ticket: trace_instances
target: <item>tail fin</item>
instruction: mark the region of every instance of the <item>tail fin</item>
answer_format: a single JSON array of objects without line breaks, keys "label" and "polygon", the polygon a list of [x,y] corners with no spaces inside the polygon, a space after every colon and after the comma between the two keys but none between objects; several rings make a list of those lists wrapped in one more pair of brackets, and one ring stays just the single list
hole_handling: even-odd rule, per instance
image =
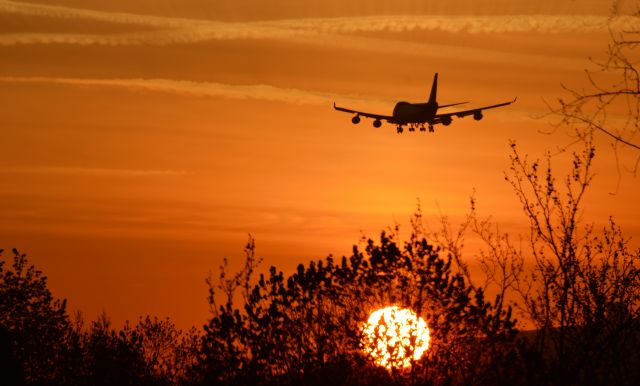
[{"label": "tail fin", "polygon": [[438,77],[438,73],[435,73],[435,74],[432,87],[431,90],[429,100],[428,102],[432,104],[435,103],[436,103],[437,85]]}]

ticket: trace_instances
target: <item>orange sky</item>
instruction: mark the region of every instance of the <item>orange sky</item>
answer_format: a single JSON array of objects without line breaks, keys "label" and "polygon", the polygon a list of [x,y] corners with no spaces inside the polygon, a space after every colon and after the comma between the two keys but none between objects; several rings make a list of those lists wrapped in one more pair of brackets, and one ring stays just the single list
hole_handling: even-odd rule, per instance
[{"label": "orange sky", "polygon": [[[560,83],[577,88],[585,86],[583,69],[590,66],[587,57],[602,58],[609,38],[603,24],[610,5],[605,1],[393,1],[359,1],[55,0],[31,2],[0,1],[0,247],[22,249],[49,276],[51,289],[91,319],[104,309],[117,323],[149,313],[173,318],[180,326],[201,325],[207,317],[205,278],[226,256],[239,263],[248,232],[256,237],[259,256],[286,269],[313,258],[346,254],[363,233],[371,236],[397,222],[405,225],[419,198],[428,217],[441,211],[455,218],[465,211],[474,188],[481,215],[491,215],[507,229],[522,229],[523,221],[516,199],[502,175],[508,166],[508,140],[517,140],[523,150],[536,157],[569,142],[563,132],[550,136],[538,133],[549,128],[544,100],[551,102],[563,94]],[[480,123],[467,118],[436,129],[436,134],[414,133],[397,134],[392,126],[374,129],[368,121],[354,127],[348,115],[332,111],[332,103],[388,114],[397,100],[426,100],[434,72],[440,72],[439,102],[469,101],[472,107],[518,98],[517,104],[488,112]],[[629,235],[640,237],[639,179],[626,175],[619,179],[605,138],[599,138],[597,176],[585,207],[584,220],[602,222],[614,214]]]}]

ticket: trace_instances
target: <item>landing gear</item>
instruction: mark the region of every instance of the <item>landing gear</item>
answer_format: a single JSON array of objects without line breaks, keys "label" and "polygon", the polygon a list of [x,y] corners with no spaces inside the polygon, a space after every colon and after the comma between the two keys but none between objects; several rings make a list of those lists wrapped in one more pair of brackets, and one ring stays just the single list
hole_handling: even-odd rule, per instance
[{"label": "landing gear", "polygon": [[[411,132],[418,130],[422,132],[426,132],[427,130],[427,125],[426,127],[424,123],[412,123],[408,124],[408,131]],[[397,125],[397,132],[402,134],[403,130],[403,126],[401,125]],[[429,132],[434,132],[434,128],[432,124],[429,124],[428,127]]]}]

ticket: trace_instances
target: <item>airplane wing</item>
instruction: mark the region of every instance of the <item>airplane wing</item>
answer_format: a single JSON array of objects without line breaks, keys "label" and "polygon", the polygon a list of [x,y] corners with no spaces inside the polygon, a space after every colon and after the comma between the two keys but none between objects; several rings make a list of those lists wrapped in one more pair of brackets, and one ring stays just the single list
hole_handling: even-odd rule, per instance
[{"label": "airplane wing", "polygon": [[456,117],[461,118],[466,116],[473,115],[476,120],[482,119],[482,111],[485,110],[504,106],[509,105],[515,102],[518,98],[515,98],[511,101],[505,102],[493,105],[476,108],[472,109],[441,114],[437,114],[434,118],[434,124],[450,121],[452,117]]},{"label": "airplane wing", "polygon": [[334,109],[340,111],[342,111],[348,113],[356,114],[356,116],[361,116],[377,120],[384,120],[390,123],[394,123],[393,118],[392,116],[374,114],[365,112],[358,111],[336,106],[335,101],[334,104]]}]

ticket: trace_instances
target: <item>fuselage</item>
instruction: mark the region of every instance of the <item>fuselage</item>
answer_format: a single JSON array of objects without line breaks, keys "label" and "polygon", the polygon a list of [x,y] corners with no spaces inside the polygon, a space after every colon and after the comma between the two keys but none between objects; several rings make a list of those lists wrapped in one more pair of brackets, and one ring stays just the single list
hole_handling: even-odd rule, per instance
[{"label": "fuselage", "polygon": [[438,109],[438,105],[437,102],[418,103],[411,103],[402,101],[396,104],[393,110],[393,117],[396,122],[400,124],[423,123],[432,123]]}]

